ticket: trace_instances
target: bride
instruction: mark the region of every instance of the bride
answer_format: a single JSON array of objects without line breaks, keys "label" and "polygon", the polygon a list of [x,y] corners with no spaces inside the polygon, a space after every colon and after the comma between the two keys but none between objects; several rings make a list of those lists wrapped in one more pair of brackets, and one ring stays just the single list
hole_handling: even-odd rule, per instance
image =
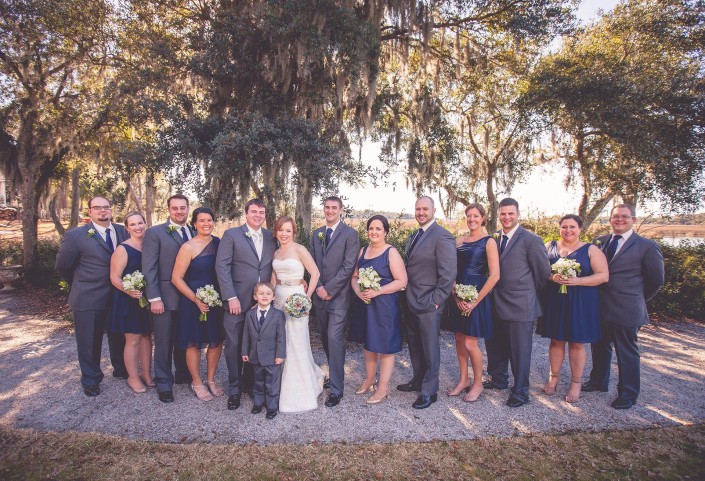
[{"label": "bride", "polygon": [[[317,399],[322,390],[324,374],[314,362],[311,350],[308,325],[309,317],[292,318],[286,313],[286,357],[282,373],[279,408],[280,412],[302,412],[316,409],[318,405]],[[311,277],[306,294],[309,300],[317,285],[320,274],[314,260],[306,248],[293,240],[296,233],[295,221],[290,217],[282,216],[275,223],[274,230],[280,246],[274,253],[272,283],[276,286],[274,304],[277,309],[284,310],[284,304],[290,295],[296,293],[304,293],[304,268],[308,271]]]}]

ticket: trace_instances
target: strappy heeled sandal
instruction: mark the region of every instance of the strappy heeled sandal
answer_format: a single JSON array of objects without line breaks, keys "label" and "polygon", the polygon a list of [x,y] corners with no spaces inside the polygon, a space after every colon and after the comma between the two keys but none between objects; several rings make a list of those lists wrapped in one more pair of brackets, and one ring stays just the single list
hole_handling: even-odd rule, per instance
[{"label": "strappy heeled sandal", "polygon": [[[549,381],[542,389],[543,393],[550,396],[555,394],[557,386],[560,380],[560,376],[557,374],[552,373],[554,372],[549,372]],[[555,384],[551,385],[551,380],[554,380],[552,379],[556,379],[556,380]]]},{"label": "strappy heeled sandal", "polygon": [[194,393],[199,400],[204,401],[209,401],[213,400],[213,397],[206,386],[202,384],[197,386],[191,384],[191,388]]}]

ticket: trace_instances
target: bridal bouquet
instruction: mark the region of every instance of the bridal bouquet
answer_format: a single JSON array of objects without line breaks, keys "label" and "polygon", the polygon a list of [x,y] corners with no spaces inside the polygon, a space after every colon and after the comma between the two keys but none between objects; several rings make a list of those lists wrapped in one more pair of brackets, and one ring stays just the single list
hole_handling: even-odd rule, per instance
[{"label": "bridal bouquet", "polygon": [[301,293],[294,293],[288,297],[283,307],[290,317],[295,318],[299,318],[307,316],[311,308],[311,302],[305,294]]},{"label": "bridal bouquet", "polygon": [[[581,268],[580,264],[576,261],[571,259],[565,258],[561,258],[554,263],[551,268],[552,272],[556,273],[564,277],[573,278],[579,276],[581,272]],[[562,284],[560,286],[559,293],[563,294],[567,294],[567,286]]]},{"label": "bridal bouquet", "polygon": [[[122,279],[122,286],[124,290],[128,291],[132,290],[141,292],[146,286],[146,282],[142,273],[138,270],[137,270],[130,274],[126,274]],[[147,306],[149,301],[143,296],[140,297],[138,302],[140,307],[143,308]]]},{"label": "bridal bouquet", "polygon": [[[198,288],[196,292],[196,298],[202,302],[210,307],[222,306],[222,302],[219,294],[215,289],[213,285],[206,285],[206,286]],[[201,312],[199,317],[199,321],[207,321],[207,313]]]},{"label": "bridal bouquet", "polygon": [[[468,302],[472,303],[476,301],[479,295],[476,286],[472,285],[457,284],[457,282],[454,287],[454,291],[457,297],[462,301]],[[466,311],[462,311],[461,315],[465,316],[469,316],[470,312]]]},{"label": "bridal bouquet", "polygon": [[[369,289],[375,290],[379,290],[381,286],[381,278],[379,274],[371,267],[363,268],[358,270],[358,284],[362,290]],[[369,305],[372,300],[368,300],[364,302]]]}]

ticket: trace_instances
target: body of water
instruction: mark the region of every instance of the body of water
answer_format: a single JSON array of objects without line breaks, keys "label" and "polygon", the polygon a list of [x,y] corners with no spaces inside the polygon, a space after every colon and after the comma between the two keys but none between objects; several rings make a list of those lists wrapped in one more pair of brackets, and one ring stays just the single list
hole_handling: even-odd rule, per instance
[{"label": "body of water", "polygon": [[688,243],[696,245],[705,244],[705,237],[689,236],[691,237],[662,237],[660,240],[664,243],[671,246],[678,246],[683,244]]}]

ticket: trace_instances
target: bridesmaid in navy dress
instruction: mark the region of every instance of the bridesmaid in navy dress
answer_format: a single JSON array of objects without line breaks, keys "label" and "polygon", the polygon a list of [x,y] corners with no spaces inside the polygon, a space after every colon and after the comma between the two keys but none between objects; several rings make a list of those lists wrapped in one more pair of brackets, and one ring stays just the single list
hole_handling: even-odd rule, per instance
[{"label": "bridesmaid in navy dress", "polygon": [[[463,301],[454,293],[454,303],[449,303],[451,328],[455,332],[456,348],[460,377],[458,384],[446,392],[450,396],[457,396],[464,391],[468,392],[462,400],[469,402],[477,401],[483,390],[482,380],[483,356],[478,344],[478,338],[492,339],[492,309],[489,295],[500,277],[498,249],[495,241],[487,234],[484,227],[486,214],[484,207],[479,204],[470,204],[465,208],[466,221],[469,231],[468,235],[459,237],[456,241],[458,264],[457,284],[474,285],[478,291],[478,299],[472,303]],[[473,372],[473,382],[469,380],[468,360],[470,360]]]},{"label": "bridesmaid in navy dress", "polygon": [[[367,400],[367,404],[377,404],[386,398],[390,392],[389,384],[395,364],[395,354],[401,350],[402,346],[400,323],[400,309],[398,292],[406,287],[407,276],[402,257],[396,249],[386,242],[386,237],[389,232],[389,222],[383,215],[375,215],[368,220],[367,229],[369,245],[361,249],[358,262],[351,281],[356,297],[353,302],[349,340],[364,343],[363,351],[365,360],[366,378],[363,384],[355,393],[360,395],[372,390],[375,383],[378,360],[380,365],[379,383],[376,392]],[[380,290],[367,289],[361,290],[358,284],[359,269],[371,267],[381,276]]]},{"label": "bridesmaid in navy dress", "polygon": [[[179,311],[179,347],[186,350],[186,363],[193,380],[191,387],[197,397],[203,401],[210,401],[215,396],[223,396],[223,391],[214,380],[215,372],[221,355],[223,343],[223,312],[221,307],[210,307],[197,299],[195,294],[198,288],[211,284],[218,290],[215,268],[215,262],[219,238],[211,235],[214,228],[214,213],[206,207],[199,207],[193,211],[191,224],[198,234],[182,245],[177,255],[172,275],[172,282],[181,293]],[[200,366],[201,356],[201,349],[207,347],[207,388],[203,383]],[[199,321],[199,317],[202,312],[207,314],[207,321]]]},{"label": "bridesmaid in navy dress", "polygon": [[[140,291],[135,290],[125,291],[122,286],[122,276],[141,270],[142,256],[142,242],[146,227],[145,219],[140,212],[129,212],[125,219],[125,226],[130,238],[117,246],[111,258],[110,271],[110,279],[115,289],[112,306],[110,325],[110,331],[114,333],[123,333],[125,337],[124,360],[128,375],[127,384],[136,393],[146,393],[145,385],[154,387],[151,374],[151,355],[152,351],[151,334],[152,330],[147,310],[139,306],[139,300],[144,294]],[[139,365],[142,369],[140,374]]]},{"label": "bridesmaid in navy dress", "polygon": [[[565,400],[571,404],[579,400],[582,376],[586,361],[585,343],[595,342],[600,338],[599,317],[598,285],[608,281],[609,275],[606,257],[597,246],[580,241],[582,220],[578,215],[568,214],[559,220],[561,240],[548,242],[546,246],[551,264],[562,258],[568,258],[577,261],[581,267],[581,274],[573,279],[552,273],[542,293],[542,305],[543,315],[536,332],[544,337],[551,338],[549,349],[550,370],[548,383],[542,389],[545,394],[550,395],[554,394],[560,378],[560,372],[565,353],[565,343],[569,345],[569,360],[571,372],[571,382]],[[568,286],[566,295],[559,293],[561,284]]]}]

